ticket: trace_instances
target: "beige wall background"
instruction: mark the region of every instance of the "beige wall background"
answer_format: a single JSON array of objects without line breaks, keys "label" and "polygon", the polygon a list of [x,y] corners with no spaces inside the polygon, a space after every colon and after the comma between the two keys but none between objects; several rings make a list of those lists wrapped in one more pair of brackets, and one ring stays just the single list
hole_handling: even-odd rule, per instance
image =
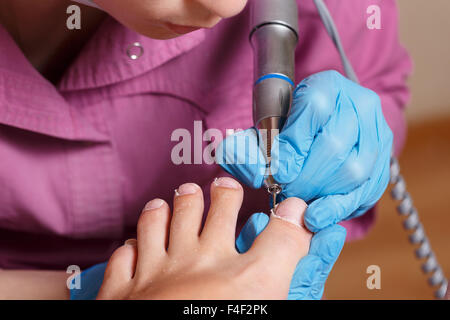
[{"label": "beige wall background", "polygon": [[403,44],[409,51],[414,61],[414,73],[410,80],[412,98],[407,111],[408,120],[413,123],[445,116],[450,116],[450,0],[397,0],[399,8],[400,20],[400,36]]}]

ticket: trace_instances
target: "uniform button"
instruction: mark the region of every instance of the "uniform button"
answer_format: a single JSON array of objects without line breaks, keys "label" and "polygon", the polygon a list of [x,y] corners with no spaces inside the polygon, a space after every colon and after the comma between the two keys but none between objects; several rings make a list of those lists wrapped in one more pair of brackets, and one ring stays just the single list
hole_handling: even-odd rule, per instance
[{"label": "uniform button", "polygon": [[126,52],[128,57],[133,60],[136,60],[140,58],[144,53],[144,49],[140,43],[141,42],[134,42],[133,44],[129,45]]}]

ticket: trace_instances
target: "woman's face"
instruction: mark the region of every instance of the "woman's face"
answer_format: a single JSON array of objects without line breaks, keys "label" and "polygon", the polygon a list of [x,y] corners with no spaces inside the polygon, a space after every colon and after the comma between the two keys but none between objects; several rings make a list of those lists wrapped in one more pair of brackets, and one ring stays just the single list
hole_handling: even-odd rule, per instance
[{"label": "woman's face", "polygon": [[152,38],[161,39],[167,39],[176,37],[201,28],[210,28],[214,26],[223,18],[227,18],[235,15],[242,11],[248,0],[126,0],[94,0],[98,5],[126,26],[140,33]]}]

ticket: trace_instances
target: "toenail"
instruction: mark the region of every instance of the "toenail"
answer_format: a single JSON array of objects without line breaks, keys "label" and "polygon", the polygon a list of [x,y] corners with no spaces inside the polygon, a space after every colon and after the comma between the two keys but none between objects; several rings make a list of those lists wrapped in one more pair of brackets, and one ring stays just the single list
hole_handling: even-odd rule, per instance
[{"label": "toenail", "polygon": [[193,183],[187,183],[182,185],[177,189],[175,191],[176,196],[183,195],[193,194],[197,192],[200,188],[199,186]]},{"label": "toenail", "polygon": [[299,199],[295,198],[289,198],[276,206],[275,211],[272,211],[272,216],[276,217],[301,227],[304,227],[303,216],[307,206],[305,202]]},{"label": "toenail", "polygon": [[164,203],[164,201],[160,199],[154,199],[146,204],[143,211],[148,211],[160,208]]},{"label": "toenail", "polygon": [[238,189],[240,186],[240,184],[235,180],[231,178],[226,177],[222,177],[220,178],[216,178],[213,183],[214,183],[214,185],[227,188]]},{"label": "toenail", "polygon": [[129,239],[127,240],[126,240],[124,244],[128,246],[137,246],[137,240],[135,239]]}]

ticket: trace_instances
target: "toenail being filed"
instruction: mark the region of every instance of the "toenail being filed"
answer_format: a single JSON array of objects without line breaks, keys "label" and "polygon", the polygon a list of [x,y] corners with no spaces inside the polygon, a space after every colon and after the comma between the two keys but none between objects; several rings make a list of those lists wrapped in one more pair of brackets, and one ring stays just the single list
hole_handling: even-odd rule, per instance
[{"label": "toenail being filed", "polygon": [[143,211],[148,211],[157,209],[161,207],[164,203],[164,201],[160,199],[154,199],[146,204]]},{"label": "toenail being filed", "polygon": [[234,189],[238,189],[240,186],[238,182],[231,178],[226,177],[222,177],[220,178],[216,178],[213,183],[216,186]]},{"label": "toenail being filed", "polygon": [[198,185],[197,185],[193,183],[187,183],[182,185],[177,189],[175,190],[175,194],[176,196],[194,194],[201,189],[200,188]]},{"label": "toenail being filed", "polygon": [[296,225],[300,227],[304,228],[303,217],[304,213],[306,210],[307,206],[301,199],[291,198],[281,203],[276,207],[275,211],[272,211],[272,216],[286,221]]}]

